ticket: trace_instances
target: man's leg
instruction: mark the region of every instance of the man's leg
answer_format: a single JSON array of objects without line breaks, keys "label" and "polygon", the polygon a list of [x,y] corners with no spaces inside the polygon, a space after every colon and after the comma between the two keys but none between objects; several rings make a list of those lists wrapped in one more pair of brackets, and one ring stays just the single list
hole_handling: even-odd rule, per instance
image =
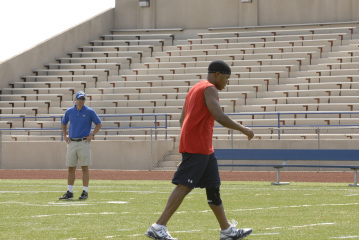
[{"label": "man's leg", "polygon": [[224,209],[220,195],[220,186],[216,186],[212,187],[207,187],[206,190],[207,197],[208,203],[210,207],[215,215],[220,225],[222,231],[223,230],[228,229],[230,226],[226,217]]},{"label": "man's leg", "polygon": [[63,196],[58,199],[62,200],[66,200],[73,199],[73,187],[75,180],[75,175],[76,167],[68,167],[68,176],[67,180],[68,186],[68,190]]},{"label": "man's leg", "polygon": [[74,167],[69,167],[68,170],[68,185],[69,185],[73,186],[75,181],[76,166]]},{"label": "man's leg", "polygon": [[252,229],[237,229],[236,226],[237,223],[235,221],[230,224],[227,219],[225,213],[221,198],[220,197],[219,186],[215,187],[212,187],[206,188],[208,202],[210,207],[214,213],[219,223],[221,230],[220,235],[220,239],[241,239],[251,234],[252,233]]},{"label": "man's leg", "polygon": [[209,204],[209,205],[216,217],[219,223],[221,230],[225,230],[229,228],[230,226],[226,217],[224,209],[223,204],[222,204],[218,206],[212,205],[214,204]]},{"label": "man's leg", "polygon": [[186,195],[192,190],[192,189],[181,184],[178,184],[171,194],[168,200],[164,210],[160,217],[156,222],[157,224],[166,226],[168,221],[169,221],[172,216],[181,204]]},{"label": "man's leg", "polygon": [[82,166],[82,175],[83,173],[82,177],[83,185],[84,187],[88,187],[89,185],[89,166]]}]

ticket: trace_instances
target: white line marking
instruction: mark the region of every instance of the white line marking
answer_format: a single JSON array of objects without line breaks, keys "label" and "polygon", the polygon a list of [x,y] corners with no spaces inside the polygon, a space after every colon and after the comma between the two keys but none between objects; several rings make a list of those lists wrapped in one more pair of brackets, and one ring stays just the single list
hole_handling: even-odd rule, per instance
[{"label": "white line marking", "polygon": [[359,234],[358,236],[349,236],[335,237],[330,237],[330,239],[344,239],[355,238],[359,238]]},{"label": "white line marking", "polygon": [[255,233],[253,234],[252,232],[251,236],[256,235],[256,236],[267,235],[278,235],[281,233]]},{"label": "white line marking", "polygon": [[187,231],[171,231],[171,233],[184,233],[197,232],[201,232],[201,230],[189,230]]},{"label": "white line marking", "polygon": [[17,193],[15,194],[22,193],[28,193],[32,194],[41,193],[51,193],[51,192],[55,193],[64,192],[62,191],[0,191],[0,195],[2,193]]},{"label": "white line marking", "polygon": [[310,205],[302,205],[284,206],[272,207],[262,208],[244,209],[236,209],[231,211],[250,211],[267,210],[275,209],[290,208],[295,208],[310,207],[327,206],[344,206],[359,205],[359,203],[347,203],[345,204],[328,204]]},{"label": "white line marking", "polygon": [[26,206],[42,206],[46,207],[53,206],[82,206],[95,205],[93,204],[82,203],[71,201],[63,202],[59,203],[55,203],[41,204],[36,204],[20,202],[10,201],[8,202],[0,202],[0,204],[18,204]]},{"label": "white line marking", "polygon": [[106,203],[117,204],[125,204],[129,202],[121,201],[109,201]]},{"label": "white line marking", "polygon": [[[66,201],[64,202],[51,202],[47,203],[50,204],[47,206],[84,206],[93,205],[95,204],[81,203],[74,201]],[[41,206],[45,206],[47,205],[43,205]]]},{"label": "white line marking", "polygon": [[336,223],[316,223],[318,224],[313,224],[298,226],[292,226],[292,228],[302,228],[316,226],[330,225],[334,225]]},{"label": "white line marking", "polygon": [[45,217],[62,216],[74,216],[91,215],[108,215],[117,214],[113,212],[103,212],[101,213],[84,213],[68,214],[59,214],[43,215],[36,215],[31,217],[35,217],[38,218]]},{"label": "white line marking", "polygon": [[270,228],[265,228],[265,230],[269,230],[282,229],[284,227],[274,227]]}]

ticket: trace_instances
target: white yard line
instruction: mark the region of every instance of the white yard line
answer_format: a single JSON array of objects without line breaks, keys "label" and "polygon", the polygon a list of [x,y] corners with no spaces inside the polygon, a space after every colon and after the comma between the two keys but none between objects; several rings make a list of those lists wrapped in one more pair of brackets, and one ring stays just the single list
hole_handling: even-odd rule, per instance
[{"label": "white yard line", "polygon": [[344,206],[359,205],[359,203],[347,203],[343,204],[328,204],[310,205],[302,205],[284,206],[280,206],[272,207],[262,208],[244,209],[237,209],[231,211],[250,211],[267,210],[275,209],[290,208],[297,208],[312,207],[329,206]]},{"label": "white yard line", "polygon": [[348,236],[334,237],[330,237],[330,239],[349,239],[358,238],[359,240],[359,235],[355,236]]},{"label": "white yard line", "polygon": [[316,223],[318,224],[313,224],[298,226],[293,226],[290,228],[303,228],[317,226],[329,225],[333,225],[336,223]]},{"label": "white yard line", "polygon": [[285,229],[289,229],[304,228],[311,227],[320,226],[335,225],[335,223],[317,223],[313,224],[310,224],[306,225],[296,226],[280,227],[275,227],[265,228],[265,230],[272,230]]},{"label": "white yard line", "polygon": [[257,236],[272,235],[280,235],[280,233],[253,233],[249,236]]},{"label": "white yard line", "polygon": [[68,214],[58,214],[42,215],[35,215],[30,217],[37,218],[47,217],[60,216],[74,216],[91,215],[111,215],[116,214],[118,213],[110,212],[104,212],[100,213],[84,213]]}]

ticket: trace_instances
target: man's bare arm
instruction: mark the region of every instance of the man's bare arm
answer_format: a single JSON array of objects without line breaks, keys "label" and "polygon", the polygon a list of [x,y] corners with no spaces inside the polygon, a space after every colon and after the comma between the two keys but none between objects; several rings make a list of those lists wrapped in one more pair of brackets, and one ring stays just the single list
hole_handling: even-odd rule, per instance
[{"label": "man's bare arm", "polygon": [[180,127],[182,128],[183,123],[185,114],[185,105],[184,103],[182,110],[179,122],[180,122]]},{"label": "man's bare arm", "polygon": [[218,90],[214,87],[208,87],[204,92],[204,97],[205,103],[208,109],[215,120],[223,126],[232,129],[237,130],[248,136],[249,139],[252,139],[254,135],[253,131],[251,129],[244,126],[240,124],[235,122],[223,112],[220,105],[218,101]]}]

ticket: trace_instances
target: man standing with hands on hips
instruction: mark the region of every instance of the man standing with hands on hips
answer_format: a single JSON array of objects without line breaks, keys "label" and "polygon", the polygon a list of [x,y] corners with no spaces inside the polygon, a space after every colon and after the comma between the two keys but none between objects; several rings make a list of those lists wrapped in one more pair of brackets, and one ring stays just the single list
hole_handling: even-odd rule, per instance
[{"label": "man standing with hands on hips", "polygon": [[[89,167],[92,163],[91,154],[91,146],[90,142],[94,139],[95,134],[101,129],[101,121],[100,119],[94,110],[85,105],[86,95],[82,90],[76,93],[75,105],[72,107],[66,110],[64,117],[62,120],[62,131],[64,139],[67,143],[66,165],[68,168],[68,191],[63,196],[58,199],[65,200],[73,199],[73,188],[75,179],[76,168],[79,162],[82,169],[83,192],[78,200],[84,200],[88,198],[89,172]],[[96,125],[93,132],[91,134],[91,128],[92,122]],[[69,133],[67,136],[67,125],[70,120]]]},{"label": "man standing with hands on hips", "polygon": [[158,220],[149,227],[145,235],[152,239],[165,240],[179,240],[170,235],[166,226],[168,222],[181,204],[187,194],[191,192],[194,188],[206,188],[207,201],[209,206],[213,212],[221,228],[220,235],[220,240],[235,240],[244,238],[252,233],[252,229],[237,229],[235,222],[229,223],[226,217],[223,204],[220,195],[220,186],[221,184],[217,161],[212,144],[214,121],[227,128],[239,131],[247,136],[249,141],[253,138],[254,134],[252,130],[234,121],[225,114],[223,112],[219,103],[218,91],[222,90],[225,88],[231,73],[230,67],[224,62],[219,59],[210,63],[208,70],[208,78],[195,84],[190,90],[187,95],[180,119],[181,133],[179,151],[182,155],[182,160],[171,182],[177,186],[171,194],[163,211]]}]

